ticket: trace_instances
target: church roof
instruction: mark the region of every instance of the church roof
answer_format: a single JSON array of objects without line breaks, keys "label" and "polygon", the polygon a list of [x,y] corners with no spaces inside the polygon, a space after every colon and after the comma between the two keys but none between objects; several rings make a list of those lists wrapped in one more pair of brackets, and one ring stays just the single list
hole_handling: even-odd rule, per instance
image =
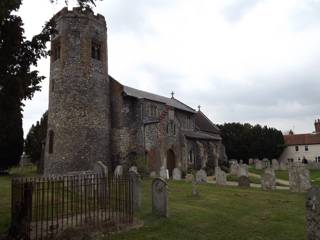
[{"label": "church roof", "polygon": [[212,134],[214,133],[209,134],[201,131],[182,131],[182,134],[189,138],[197,139],[210,140],[220,140],[222,139],[220,135],[218,134]]},{"label": "church roof", "polygon": [[315,134],[310,133],[306,134],[294,134],[284,135],[284,140],[286,145],[307,145],[316,144],[320,144],[320,134]]},{"label": "church roof", "polygon": [[220,133],[220,129],[208,118],[200,111],[199,110],[196,114],[195,121],[196,128],[201,131],[211,133],[218,134]]},{"label": "church roof", "polygon": [[193,113],[195,113],[195,110],[185,104],[174,98],[169,98],[158,95],[148,92],[140,90],[126,86],[123,85],[123,90],[126,95],[137,98],[142,99],[146,99],[166,104],[177,109],[184,110],[182,111],[187,111]]}]

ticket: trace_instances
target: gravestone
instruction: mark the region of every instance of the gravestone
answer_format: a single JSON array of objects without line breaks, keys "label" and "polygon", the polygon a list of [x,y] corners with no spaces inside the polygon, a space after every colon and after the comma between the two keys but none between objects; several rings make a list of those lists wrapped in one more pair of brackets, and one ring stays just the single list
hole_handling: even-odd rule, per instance
[{"label": "gravestone", "polygon": [[237,176],[240,177],[240,176],[244,176],[248,177],[248,165],[244,164],[240,164],[238,168]]},{"label": "gravestone", "polygon": [[132,191],[133,209],[134,211],[139,210],[141,206],[141,181],[140,176],[137,172],[133,171],[129,171],[129,176],[132,182]]},{"label": "gravestone", "polygon": [[256,159],[255,164],[255,168],[256,170],[260,170],[263,169],[262,161],[258,159]]},{"label": "gravestone", "polygon": [[288,169],[287,164],[286,162],[282,161],[280,161],[279,168],[281,170],[287,170]]},{"label": "gravestone", "polygon": [[248,177],[246,176],[240,176],[238,180],[238,186],[241,187],[250,187],[250,181]]},{"label": "gravestone", "polygon": [[168,217],[168,195],[167,184],[164,180],[160,178],[157,178],[152,181],[152,210],[153,214],[154,214],[161,217]]},{"label": "gravestone", "polygon": [[173,180],[181,180],[181,170],[178,168],[174,168],[173,171]]},{"label": "gravestone", "polygon": [[32,164],[31,161],[30,157],[29,157],[24,151],[22,155],[21,155],[19,164],[21,167],[28,166]]},{"label": "gravestone", "polygon": [[227,184],[227,180],[226,173],[219,168],[221,167],[216,167],[215,170],[216,184],[222,186],[228,185]]},{"label": "gravestone", "polygon": [[167,169],[163,166],[160,168],[160,174],[159,172],[160,177],[166,180],[167,179],[168,179]]},{"label": "gravestone", "polygon": [[201,169],[200,170],[196,172],[196,182],[199,183],[207,183],[207,174],[205,170]]},{"label": "gravestone", "polygon": [[93,169],[94,172],[98,174],[100,174],[107,177],[108,175],[108,167],[101,161],[99,161],[95,163]]},{"label": "gravestone", "polygon": [[136,172],[134,173],[138,174],[138,170],[136,166],[131,166],[129,169],[129,173],[132,172]]},{"label": "gravestone", "polygon": [[272,168],[275,170],[279,170],[279,163],[277,159],[272,159]]},{"label": "gravestone", "polygon": [[263,158],[262,160],[262,164],[263,170],[265,168],[269,168],[270,166],[270,162],[268,158]]},{"label": "gravestone", "polygon": [[193,180],[192,183],[192,196],[195,197],[199,195],[197,187],[197,182]]},{"label": "gravestone", "polygon": [[275,190],[276,188],[276,180],[275,173],[274,169],[270,168],[266,168],[268,169],[265,169],[264,173],[261,178],[261,185],[262,189],[266,191],[269,190]]},{"label": "gravestone", "polygon": [[231,175],[235,175],[235,177],[238,173],[239,164],[236,162],[232,162],[231,166],[230,167],[230,173]]},{"label": "gravestone", "polygon": [[153,172],[150,172],[150,177],[152,178],[156,178],[157,176],[156,172],[155,171],[151,171]]},{"label": "gravestone", "polygon": [[122,177],[123,173],[123,169],[122,165],[118,165],[115,169],[114,174],[115,177]]},{"label": "gravestone", "polygon": [[311,188],[310,179],[310,175],[309,171],[306,167],[302,166],[296,166],[294,165],[290,167],[288,172],[289,174],[289,179],[290,191],[295,192],[305,192],[309,189]]},{"label": "gravestone", "polygon": [[316,240],[320,239],[320,188],[316,187],[312,187],[308,192],[306,197],[306,201],[307,221],[307,239],[310,240]]},{"label": "gravestone", "polygon": [[188,182],[193,182],[194,180],[194,175],[192,174],[186,174],[185,181]]},{"label": "gravestone", "polygon": [[254,163],[254,159],[253,158],[249,158],[248,160],[248,164],[251,165],[255,164]]}]

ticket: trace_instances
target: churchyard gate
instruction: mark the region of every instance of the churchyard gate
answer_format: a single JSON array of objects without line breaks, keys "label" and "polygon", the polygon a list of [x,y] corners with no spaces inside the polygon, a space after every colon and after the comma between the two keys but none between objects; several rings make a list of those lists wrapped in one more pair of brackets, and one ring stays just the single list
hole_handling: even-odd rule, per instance
[{"label": "churchyard gate", "polygon": [[20,239],[48,239],[52,238],[67,228],[76,227],[102,227],[104,231],[109,229],[130,224],[133,222],[133,188],[132,181],[129,177],[113,178],[109,178],[99,174],[84,174],[80,175],[47,177],[15,178],[12,181],[12,210],[11,234]]}]

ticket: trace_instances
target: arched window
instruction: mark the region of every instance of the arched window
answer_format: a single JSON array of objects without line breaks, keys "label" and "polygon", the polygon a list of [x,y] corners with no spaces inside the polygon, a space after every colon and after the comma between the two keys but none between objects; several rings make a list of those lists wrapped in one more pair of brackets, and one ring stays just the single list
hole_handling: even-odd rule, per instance
[{"label": "arched window", "polygon": [[100,60],[101,56],[100,54],[101,46],[99,43],[92,41],[91,52],[92,59],[93,58],[99,60]]},{"label": "arched window", "polygon": [[49,147],[48,151],[49,153],[53,153],[53,149],[54,139],[54,134],[53,130],[50,130],[49,133]]}]

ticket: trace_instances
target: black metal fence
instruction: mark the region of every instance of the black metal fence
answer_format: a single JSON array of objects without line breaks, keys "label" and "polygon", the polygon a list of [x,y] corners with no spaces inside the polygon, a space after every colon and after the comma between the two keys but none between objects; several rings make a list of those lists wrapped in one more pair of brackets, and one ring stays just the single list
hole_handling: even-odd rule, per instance
[{"label": "black metal fence", "polygon": [[126,177],[120,178],[110,178],[97,174],[87,174],[83,175],[48,177],[18,178],[12,179],[12,222],[10,231],[16,238],[23,239],[49,239],[54,237],[59,233],[68,228],[73,227],[93,226],[102,227],[106,229],[126,225],[132,223],[133,219],[133,191],[132,180]]}]

